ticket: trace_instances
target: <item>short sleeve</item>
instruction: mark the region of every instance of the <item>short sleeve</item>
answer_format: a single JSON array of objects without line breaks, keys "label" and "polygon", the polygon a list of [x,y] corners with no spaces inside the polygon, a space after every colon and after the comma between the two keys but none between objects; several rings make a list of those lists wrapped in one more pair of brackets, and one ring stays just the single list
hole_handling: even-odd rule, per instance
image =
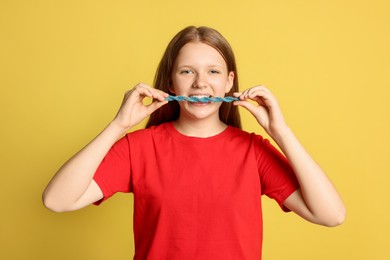
[{"label": "short sleeve", "polygon": [[275,200],[285,212],[291,211],[282,204],[293,192],[299,188],[299,184],[296,178],[295,174],[286,157],[270,143],[268,139],[263,139],[261,136],[255,135],[255,147],[257,163],[261,183],[262,193]]},{"label": "short sleeve", "polygon": [[113,195],[118,192],[122,192],[126,193],[131,191],[130,183],[131,181],[129,142],[127,136],[124,136],[113,145],[97,169],[93,178],[100,188],[103,194],[103,199],[99,200],[93,204],[98,205],[109,198]]}]

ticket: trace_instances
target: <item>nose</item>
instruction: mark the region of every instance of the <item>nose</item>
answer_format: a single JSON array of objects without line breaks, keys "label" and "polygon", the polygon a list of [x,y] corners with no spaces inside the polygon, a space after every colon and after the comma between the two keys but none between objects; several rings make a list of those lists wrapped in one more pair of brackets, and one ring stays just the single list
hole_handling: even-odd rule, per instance
[{"label": "nose", "polygon": [[207,79],[206,75],[203,74],[205,73],[197,73],[193,83],[193,87],[196,88],[203,88],[207,86]]}]

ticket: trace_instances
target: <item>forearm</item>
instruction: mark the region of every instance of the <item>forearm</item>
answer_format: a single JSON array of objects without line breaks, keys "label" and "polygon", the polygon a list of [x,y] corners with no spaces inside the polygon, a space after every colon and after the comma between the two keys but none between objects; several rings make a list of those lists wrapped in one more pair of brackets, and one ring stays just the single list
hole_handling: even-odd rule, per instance
[{"label": "forearm", "polygon": [[334,186],[321,168],[308,153],[300,143],[290,129],[286,129],[279,137],[274,139],[277,143],[290,162],[293,168],[301,188],[302,196],[307,208],[311,215],[309,218],[315,222],[323,224],[330,223],[339,223],[343,222],[345,215],[345,207],[339,195]]},{"label": "forearm", "polygon": [[[133,89],[126,92],[120,108],[114,119],[99,135],[60,168],[46,188],[43,195],[43,201],[45,206],[55,211],[66,211],[78,209],[99,199],[103,196],[99,187],[92,181],[95,173],[100,164],[110,149],[120,137],[121,137],[130,129],[162,106],[168,103],[165,99],[168,94],[141,83],[136,85]],[[145,105],[142,101],[147,97],[155,100],[151,104]]]},{"label": "forearm", "polygon": [[72,207],[72,205],[76,203],[86,191],[91,183],[96,170],[107,153],[114,143],[125,133],[123,129],[116,124],[112,122],[95,138],[87,145],[64,164],[54,176],[46,188],[43,194],[43,200],[45,205],[50,208],[55,208],[61,211]]}]

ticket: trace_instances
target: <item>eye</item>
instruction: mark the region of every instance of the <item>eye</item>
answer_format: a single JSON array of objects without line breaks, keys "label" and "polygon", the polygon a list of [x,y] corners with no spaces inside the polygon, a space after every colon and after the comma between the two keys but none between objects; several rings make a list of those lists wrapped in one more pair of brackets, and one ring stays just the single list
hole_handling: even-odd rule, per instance
[{"label": "eye", "polygon": [[210,70],[210,73],[213,74],[220,74],[220,71],[218,70]]},{"label": "eye", "polygon": [[191,74],[194,72],[192,70],[188,69],[183,69],[185,70],[181,70],[180,73],[181,74]]}]

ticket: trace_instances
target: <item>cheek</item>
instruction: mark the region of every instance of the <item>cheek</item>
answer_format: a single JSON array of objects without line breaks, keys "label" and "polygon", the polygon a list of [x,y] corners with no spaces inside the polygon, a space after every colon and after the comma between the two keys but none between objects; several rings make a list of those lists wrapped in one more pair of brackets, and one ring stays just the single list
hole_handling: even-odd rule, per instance
[{"label": "cheek", "polygon": [[170,91],[176,94],[179,92],[181,92],[191,88],[192,84],[193,84],[193,80],[192,80],[188,77],[173,77],[172,80],[172,86],[170,87]]},{"label": "cheek", "polygon": [[225,78],[214,78],[216,79],[212,79],[214,80],[209,82],[214,86],[214,87],[217,91],[225,93],[226,88],[229,84],[228,80]]}]

